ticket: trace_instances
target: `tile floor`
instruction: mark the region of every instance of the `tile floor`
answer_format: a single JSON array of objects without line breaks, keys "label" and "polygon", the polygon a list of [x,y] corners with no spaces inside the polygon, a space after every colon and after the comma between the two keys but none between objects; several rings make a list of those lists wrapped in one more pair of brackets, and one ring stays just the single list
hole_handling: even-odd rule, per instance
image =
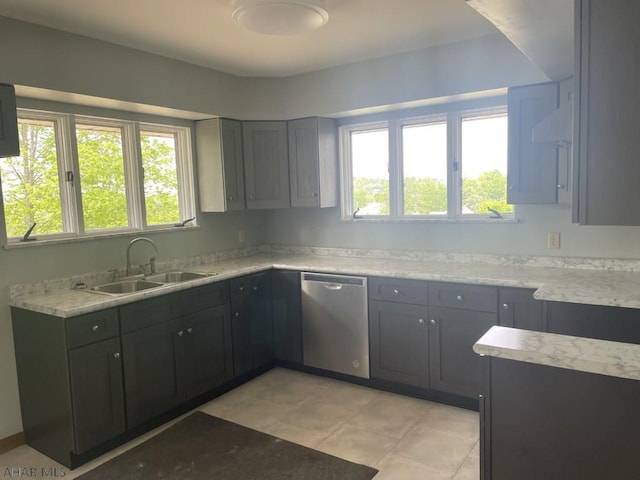
[{"label": "tile floor", "polygon": [[[342,458],[374,467],[380,470],[374,480],[479,480],[478,413],[470,411],[366,388],[334,380],[285,369],[274,369],[242,386],[200,407],[202,411]],[[0,473],[12,467],[64,468],[26,445],[0,456]],[[71,472],[66,471],[65,479],[71,479],[102,463],[165,429],[179,419],[175,420]]]}]

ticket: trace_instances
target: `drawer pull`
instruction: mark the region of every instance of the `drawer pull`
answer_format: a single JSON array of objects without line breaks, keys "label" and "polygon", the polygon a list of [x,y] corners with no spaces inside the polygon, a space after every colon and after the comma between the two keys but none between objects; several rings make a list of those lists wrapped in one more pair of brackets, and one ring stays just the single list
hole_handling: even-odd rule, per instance
[{"label": "drawer pull", "polygon": [[97,324],[95,326],[94,324],[91,328],[93,332],[94,330],[94,332],[98,331],[99,327]]},{"label": "drawer pull", "polygon": [[120,358],[120,354],[119,352],[115,352],[114,354],[113,352],[113,357],[114,359],[118,359]]},{"label": "drawer pull", "polygon": [[178,331],[177,334],[180,338],[181,337],[184,335],[184,331],[180,330],[182,331]]},{"label": "drawer pull", "polygon": [[510,307],[508,303],[503,303],[502,308],[506,310],[508,310]]},{"label": "drawer pull", "polygon": [[431,325],[436,325],[437,323],[435,319],[431,319],[430,322]]},{"label": "drawer pull", "polygon": [[463,301],[463,296],[461,295],[457,295],[456,298],[457,301]]},{"label": "drawer pull", "polygon": [[393,293],[394,295],[398,295],[400,293],[398,289],[393,289]]},{"label": "drawer pull", "polygon": [[235,312],[234,315],[234,317],[238,318],[240,316],[239,312]]},{"label": "drawer pull", "polygon": [[193,330],[191,327],[187,328],[186,330],[188,334],[192,334]]},{"label": "drawer pull", "polygon": [[258,292],[258,288],[259,290],[258,286],[253,286],[252,290],[255,292]]},{"label": "drawer pull", "polygon": [[243,292],[244,291],[244,287],[242,284],[238,289],[239,292]]},{"label": "drawer pull", "polygon": [[424,324],[425,322],[425,320],[421,318],[419,318],[418,321],[419,324]]}]

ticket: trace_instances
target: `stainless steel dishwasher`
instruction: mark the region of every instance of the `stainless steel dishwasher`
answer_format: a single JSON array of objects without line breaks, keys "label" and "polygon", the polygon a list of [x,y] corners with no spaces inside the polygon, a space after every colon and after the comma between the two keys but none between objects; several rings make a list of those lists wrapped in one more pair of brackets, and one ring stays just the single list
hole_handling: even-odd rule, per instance
[{"label": "stainless steel dishwasher", "polygon": [[303,357],[305,365],[369,379],[369,346],[367,292],[367,278],[359,277],[301,272],[303,333]]}]

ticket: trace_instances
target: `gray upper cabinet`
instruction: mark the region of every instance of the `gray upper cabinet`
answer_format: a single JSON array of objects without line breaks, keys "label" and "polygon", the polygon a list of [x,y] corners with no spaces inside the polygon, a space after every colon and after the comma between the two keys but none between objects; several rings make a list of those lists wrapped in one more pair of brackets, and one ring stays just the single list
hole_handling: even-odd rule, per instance
[{"label": "gray upper cabinet", "polygon": [[289,170],[292,207],[335,207],[338,201],[337,132],[336,122],[332,119],[313,117],[288,121]]},{"label": "gray upper cabinet", "polygon": [[220,212],[245,209],[245,200],[242,145],[242,127],[239,121],[215,118],[196,122],[196,141],[200,206],[201,212]]},{"label": "gray upper cabinet", "polygon": [[289,207],[289,178],[287,144],[287,123],[283,121],[242,121],[247,207],[251,209],[285,208]]},{"label": "gray upper cabinet", "polygon": [[640,81],[640,59],[637,46],[640,42],[638,23],[640,16],[640,3],[627,0],[576,0],[576,58],[574,128],[574,179],[573,220],[581,224],[598,225],[640,225],[640,163],[638,159],[640,144],[637,116],[640,111],[640,97],[637,92]]},{"label": "gray upper cabinet", "polygon": [[0,157],[16,156],[20,154],[19,145],[19,140],[17,124],[17,117],[15,91],[13,85],[0,84]]},{"label": "gray upper cabinet", "polygon": [[553,143],[537,143],[532,140],[533,128],[558,108],[559,96],[558,85],[554,83],[547,83],[508,89],[508,186],[507,199],[509,204],[557,204],[557,191],[558,151]]}]

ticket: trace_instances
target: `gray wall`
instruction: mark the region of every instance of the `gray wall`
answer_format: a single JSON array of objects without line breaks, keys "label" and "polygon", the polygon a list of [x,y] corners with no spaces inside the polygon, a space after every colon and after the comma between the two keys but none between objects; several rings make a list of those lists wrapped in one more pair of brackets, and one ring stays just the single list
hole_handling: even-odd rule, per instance
[{"label": "gray wall", "polygon": [[[153,105],[187,111],[246,119],[273,119],[364,112],[371,108],[389,108],[416,104],[435,97],[451,97],[470,92],[545,81],[543,73],[500,34],[458,43],[282,79],[241,78],[111,44],[0,17],[0,82],[16,84],[135,103],[141,105]],[[158,244],[161,260],[237,248],[237,230],[245,230],[248,245],[270,242],[281,244],[343,246],[507,253],[545,253],[545,231],[552,228],[563,233],[563,253],[600,256],[635,256],[632,241],[638,229],[583,229],[569,225],[569,210],[565,207],[533,208],[522,210],[522,223],[517,225],[447,225],[351,224],[340,222],[338,209],[200,214],[201,229],[195,231],[149,234]],[[131,236],[0,251],[0,382],[3,392],[0,396],[0,438],[16,433],[21,427],[11,327],[6,287],[13,284],[112,268],[124,264],[124,252]]]}]

